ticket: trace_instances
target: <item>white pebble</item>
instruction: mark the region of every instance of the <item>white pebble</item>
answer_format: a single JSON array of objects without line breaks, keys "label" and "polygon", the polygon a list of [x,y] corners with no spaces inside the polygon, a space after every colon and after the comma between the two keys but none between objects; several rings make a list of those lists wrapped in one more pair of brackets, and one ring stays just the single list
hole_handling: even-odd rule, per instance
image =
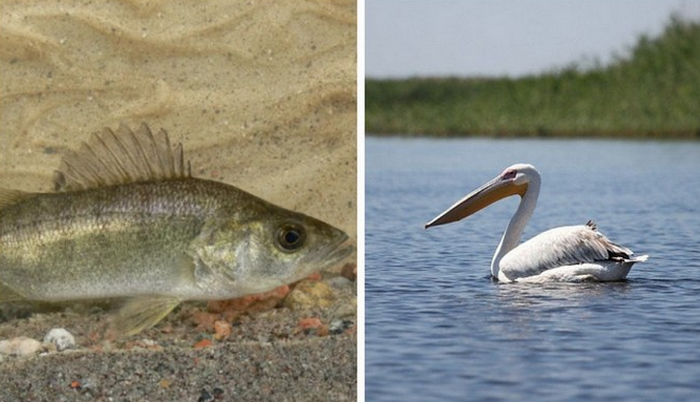
[{"label": "white pebble", "polygon": [[41,343],[38,341],[31,338],[25,337],[18,337],[8,340],[4,340],[0,341],[0,354],[9,355],[18,355],[20,356],[29,355],[37,351],[41,348]]},{"label": "white pebble", "polygon": [[43,341],[46,343],[53,343],[56,347],[58,351],[62,351],[66,349],[70,349],[75,347],[75,340],[72,334],[63,328],[54,328],[47,333]]}]

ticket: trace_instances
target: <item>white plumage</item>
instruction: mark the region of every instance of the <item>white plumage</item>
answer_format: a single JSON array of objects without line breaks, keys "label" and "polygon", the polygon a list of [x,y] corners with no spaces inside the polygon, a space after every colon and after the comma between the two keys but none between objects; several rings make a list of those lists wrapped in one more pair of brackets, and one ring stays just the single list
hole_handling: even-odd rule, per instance
[{"label": "white plumage", "polygon": [[503,173],[466,196],[426,225],[426,228],[459,220],[468,216],[503,198],[517,194],[522,198],[517,210],[505,231],[492,260],[491,269],[492,275],[500,281],[538,282],[561,281],[617,281],[625,279],[633,264],[645,261],[649,256],[634,257],[632,250],[612,242],[596,229],[596,225],[590,221],[584,225],[560,227],[546,231],[519,245],[521,235],[535,208],[541,182],[539,173],[531,164],[517,164],[505,169]]}]

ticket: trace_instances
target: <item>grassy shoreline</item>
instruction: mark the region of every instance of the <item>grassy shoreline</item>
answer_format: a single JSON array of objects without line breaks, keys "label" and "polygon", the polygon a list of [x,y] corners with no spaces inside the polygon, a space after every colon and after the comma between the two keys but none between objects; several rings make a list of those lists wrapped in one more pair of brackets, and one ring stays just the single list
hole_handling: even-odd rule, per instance
[{"label": "grassy shoreline", "polygon": [[515,79],[507,78],[414,78],[402,80],[366,79],[366,132],[378,135],[463,136],[526,137],[594,137],[684,139],[700,139],[700,23],[672,17],[662,34],[657,38],[640,37],[626,58],[619,58],[609,66],[586,69],[574,66],[555,72]]}]

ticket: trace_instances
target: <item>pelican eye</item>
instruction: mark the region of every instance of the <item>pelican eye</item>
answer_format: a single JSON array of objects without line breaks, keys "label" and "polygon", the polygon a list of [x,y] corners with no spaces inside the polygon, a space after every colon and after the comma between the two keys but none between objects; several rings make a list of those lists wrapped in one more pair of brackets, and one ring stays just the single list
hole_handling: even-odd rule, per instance
[{"label": "pelican eye", "polygon": [[283,224],[277,231],[276,242],[280,249],[285,252],[294,252],[304,245],[306,238],[306,232],[302,226],[295,224]]},{"label": "pelican eye", "polygon": [[515,178],[517,174],[517,170],[511,169],[509,170],[508,170],[502,175],[502,179],[504,180],[508,180],[513,179]]}]

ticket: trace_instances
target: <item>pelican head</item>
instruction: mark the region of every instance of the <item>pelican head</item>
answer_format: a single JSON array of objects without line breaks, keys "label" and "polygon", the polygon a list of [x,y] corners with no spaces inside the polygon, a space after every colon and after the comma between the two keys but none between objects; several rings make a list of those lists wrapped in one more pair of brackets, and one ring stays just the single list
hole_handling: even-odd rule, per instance
[{"label": "pelican head", "polygon": [[507,168],[499,175],[467,195],[452,206],[425,225],[425,229],[435,226],[449,223],[460,220],[473,214],[496,202],[509,196],[518,195],[523,198],[527,191],[535,185],[539,192],[540,175],[533,165],[519,163],[521,164],[515,164]]}]

